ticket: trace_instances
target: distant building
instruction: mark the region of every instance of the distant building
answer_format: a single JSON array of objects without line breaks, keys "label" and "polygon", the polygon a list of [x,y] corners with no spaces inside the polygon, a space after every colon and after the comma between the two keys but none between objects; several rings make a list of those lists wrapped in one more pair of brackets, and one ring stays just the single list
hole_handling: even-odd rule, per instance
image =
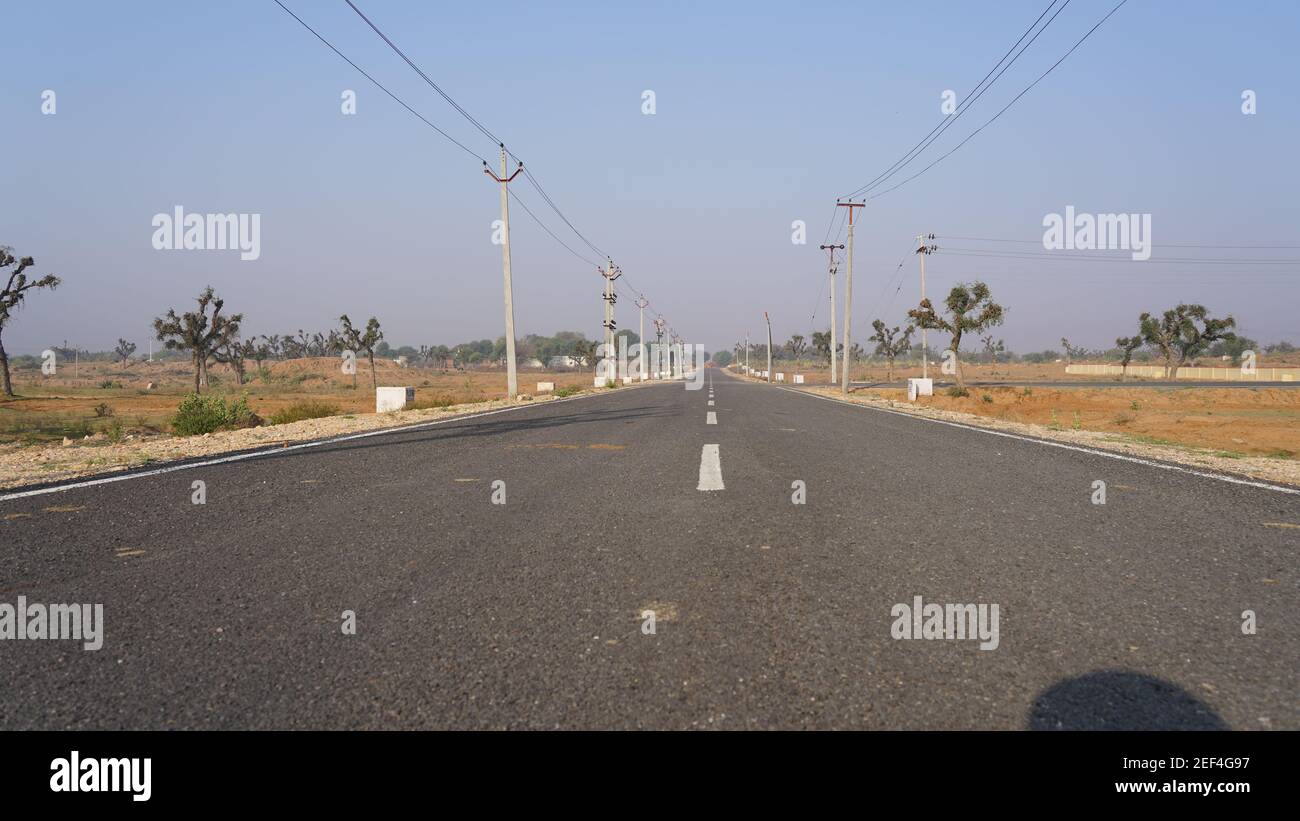
[{"label": "distant building", "polygon": [[563,368],[575,368],[588,366],[586,358],[580,358],[567,355],[562,356],[552,356],[548,361],[546,366],[552,369]]}]

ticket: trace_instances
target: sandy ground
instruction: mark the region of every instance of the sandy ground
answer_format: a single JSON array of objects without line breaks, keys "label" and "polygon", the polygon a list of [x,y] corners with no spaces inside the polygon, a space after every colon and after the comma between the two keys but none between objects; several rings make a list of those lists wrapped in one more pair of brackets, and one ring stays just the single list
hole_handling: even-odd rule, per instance
[{"label": "sandy ground", "polygon": [[[187,362],[133,363],[128,369],[112,363],[83,363],[74,376],[64,367],[56,378],[42,379],[38,374],[18,372],[16,400],[0,400],[0,489],[40,484],[180,460],[325,438],[428,421],[511,406],[505,397],[506,378],[503,370],[463,371],[400,367],[391,362],[376,362],[378,384],[415,386],[417,409],[385,414],[374,414],[374,399],[368,362],[359,362],[356,390],[335,359],[304,359],[269,364],[266,373],[237,386],[229,369],[214,369],[217,383],[208,392],[234,399],[244,395],[255,413],[265,418],[281,408],[306,400],[336,405],[341,415],[193,437],[170,436],[169,420],[183,396],[193,388]],[[519,371],[520,403],[552,401],[552,395],[535,393],[538,381],[554,382],[557,389],[581,387],[584,393],[594,392],[588,372],[559,372]],[[95,406],[106,403],[113,409],[110,416],[96,416]],[[444,407],[418,407],[423,403],[448,404]],[[75,428],[78,432],[69,438],[64,431]]]},{"label": "sandy ground", "polygon": [[[1085,388],[1060,390],[1034,389],[1029,396],[1021,396],[1025,406],[1021,414],[1024,418],[1040,417],[1045,409],[1055,409],[1062,420],[1060,427],[1016,420],[1010,409],[1020,402],[1004,394],[988,404],[981,399],[982,390],[974,389],[970,398],[933,397],[933,402],[913,403],[891,396],[902,391],[861,390],[850,394],[847,401],[918,415],[1185,465],[1214,471],[1243,475],[1261,480],[1300,486],[1300,461],[1293,457],[1300,448],[1300,410],[1291,391],[1258,392],[1284,394],[1271,399],[1282,401],[1281,420],[1256,439],[1251,429],[1242,430],[1240,420],[1226,423],[1214,436],[1227,436],[1245,447],[1261,446],[1277,437],[1289,446],[1290,458],[1236,454],[1175,444],[1145,441],[1130,434],[1088,429],[1097,414],[1116,414],[1112,407],[1096,410],[1115,394],[1111,404],[1141,403],[1177,405],[1184,401],[1205,408],[1214,407],[1214,414],[1220,413],[1220,402],[1232,401],[1233,397],[1219,397],[1214,394],[1250,394],[1254,391],[1184,389],[1180,391],[1160,391],[1143,388],[1091,390]],[[839,390],[829,387],[810,387],[806,391],[842,400]],[[1178,411],[1167,411],[1165,424],[1176,426],[1190,419],[1185,410],[1180,423]],[[1215,428],[1188,424],[1195,436],[1204,437]],[[1072,405],[1088,410],[1080,413],[1080,428],[1074,429]],[[1001,389],[1010,396],[1021,389]],[[1192,394],[1185,401],[1175,394]],[[1126,411],[1140,416],[1144,411]]]},{"label": "sandy ground", "polygon": [[[66,434],[62,429],[78,429],[77,438],[119,425],[125,433],[144,434],[168,432],[170,418],[184,395],[193,390],[191,366],[187,361],[135,362],[125,368],[117,363],[83,363],[75,371],[64,364],[55,377],[42,377],[37,370],[15,371],[16,399],[0,399],[0,443],[15,441],[31,444],[46,440],[61,441]],[[263,374],[250,362],[245,385],[237,385],[232,371],[224,366],[213,367],[214,384],[207,392],[234,399],[244,395],[255,413],[265,418],[293,403],[310,400],[337,406],[341,413],[373,413],[375,405],[369,362],[359,360],[354,390],[352,376],[343,374],[336,358],[310,358],[268,363]],[[377,384],[416,387],[417,402],[474,403],[504,398],[507,379],[503,369],[462,371],[398,366],[390,360],[376,361]],[[538,381],[553,381],[557,387],[591,387],[591,376],[585,372],[550,372],[519,370],[520,392],[535,393]],[[95,407],[108,404],[111,416],[96,416]]]}]

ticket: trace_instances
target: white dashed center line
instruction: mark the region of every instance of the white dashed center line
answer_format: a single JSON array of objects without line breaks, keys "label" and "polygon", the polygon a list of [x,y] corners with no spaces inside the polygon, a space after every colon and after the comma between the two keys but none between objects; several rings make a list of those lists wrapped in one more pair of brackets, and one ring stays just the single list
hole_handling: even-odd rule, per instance
[{"label": "white dashed center line", "polygon": [[697,490],[702,491],[722,490],[726,488],[723,483],[720,465],[719,444],[705,444],[702,449]]},{"label": "white dashed center line", "polygon": [[706,419],[706,424],[711,425],[716,425],[717,423],[716,412],[712,411],[708,411]]}]

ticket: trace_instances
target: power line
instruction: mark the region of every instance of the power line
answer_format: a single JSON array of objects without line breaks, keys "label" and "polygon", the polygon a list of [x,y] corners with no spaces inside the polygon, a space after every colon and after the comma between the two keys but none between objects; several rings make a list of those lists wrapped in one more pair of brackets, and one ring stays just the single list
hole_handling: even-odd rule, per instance
[{"label": "power line", "polygon": [[998,119],[1020,99],[1051,73],[1117,11],[1129,0],[1121,0],[1118,4],[1100,20],[1059,59],[1008,103],[996,114],[955,146],[915,174],[887,189],[872,194],[868,199],[875,199],[899,188],[922,175],[958,150],[978,134]]},{"label": "power line", "polygon": [[371,29],[375,31],[395,53],[399,56],[445,100],[491,141],[499,145],[503,142],[485,127],[454,100],[397,47],[351,0],[345,0],[350,7]]},{"label": "power line", "polygon": [[590,265],[599,266],[598,262],[587,258],[581,255],[562,240],[532,212],[530,208],[511,190],[508,189],[508,193],[539,226],[562,246],[578,259]]},{"label": "power line", "polygon": [[[445,138],[486,165],[486,159],[430,121],[359,66],[279,0],[274,0],[278,6],[346,62],[410,113]],[[350,0],[345,0],[363,21],[428,84],[486,137],[501,145],[501,140],[455,101],[408,57]],[[585,245],[601,256],[608,258],[607,254],[581,233],[545,190],[529,168],[524,168],[523,173],[547,204]],[[599,267],[600,263],[583,255],[561,239],[512,189],[508,189],[509,196],[524,210],[527,215],[568,252],[582,262]],[[644,294],[628,284],[629,288],[645,300]],[[507,151],[510,156],[518,161],[519,157]]]},{"label": "power line", "polygon": [[589,248],[602,257],[608,256],[605,252],[588,240],[573,224],[564,214],[542,187],[528,168],[524,170],[525,176],[547,203],[565,223]]},{"label": "power line", "polygon": [[[435,82],[415,63],[372,21],[350,0],[345,0],[349,6],[370,28],[430,86],[459,113],[485,136],[498,145],[504,145],[503,141],[476,119]],[[577,229],[569,218],[565,215],[529,169],[525,167],[524,172],[525,176],[543,198],[547,204],[573,232],[580,240],[601,257],[609,256],[590,241]],[[507,150],[511,157],[522,163],[519,157]]]},{"label": "power line", "polygon": [[[1226,245],[1202,243],[1160,242],[1160,247],[1198,248],[1244,250],[1300,250],[1300,246],[1294,245]],[[975,241],[1041,245],[1043,240],[1030,240],[944,235],[936,235],[940,239],[949,239],[961,241]]]},{"label": "power line", "polygon": [[1228,264],[1251,265],[1300,265],[1300,258],[1248,259],[1192,257],[1167,257],[1136,260],[1129,258],[1049,251],[1043,252],[1015,251],[1002,252],[960,248],[940,248],[938,252],[943,255],[994,258],[1065,261],[1100,262],[1141,264],[1157,263],[1168,264]]},{"label": "power line", "polygon": [[350,59],[309,25],[288,8],[279,0],[274,0],[277,5],[351,66],[412,114],[448,140],[472,156],[485,162],[484,158],[454,138],[420,114],[404,101],[375,79],[367,72]]},{"label": "power line", "polygon": [[983,95],[1019,58],[1068,5],[1070,0],[1066,1],[1047,22],[991,81],[986,83],[1011,54],[1038,25],[1059,0],[1052,0],[1039,16],[967,96],[961,102],[953,112],[948,114],[915,146],[896,162],[870,182],[849,194],[850,197],[866,193],[884,182],[908,164],[933,143]]}]

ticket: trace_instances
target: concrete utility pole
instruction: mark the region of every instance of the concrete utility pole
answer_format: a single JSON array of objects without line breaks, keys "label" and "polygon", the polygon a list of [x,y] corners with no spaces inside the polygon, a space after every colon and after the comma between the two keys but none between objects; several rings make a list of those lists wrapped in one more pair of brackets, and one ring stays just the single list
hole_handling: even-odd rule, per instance
[{"label": "concrete utility pole", "polygon": [[661,369],[663,365],[662,359],[663,355],[663,347],[662,343],[666,321],[661,317],[657,317],[653,321],[656,331],[656,361],[654,363],[655,371],[654,378],[663,378],[663,373]]},{"label": "concrete utility pole", "polygon": [[500,184],[500,194],[503,247],[503,257],[506,352],[508,383],[508,397],[513,400],[518,395],[511,268],[511,260],[509,242],[508,185],[522,170],[521,160],[515,172],[507,178],[507,153],[504,145],[500,143],[500,175],[494,174],[484,161],[484,173],[491,177]]},{"label": "concrete utility pole", "polygon": [[830,312],[831,325],[830,330],[830,375],[829,380],[832,385],[837,381],[836,364],[837,360],[836,347],[836,333],[835,276],[837,269],[834,260],[834,251],[838,249],[842,250],[846,247],[842,244],[838,245],[821,245],[820,249],[828,251],[829,258]]},{"label": "concrete utility pole", "polygon": [[[920,297],[923,302],[926,298],[925,277],[925,260],[927,256],[937,250],[937,245],[932,243],[936,236],[932,233],[928,235],[917,235],[918,248],[915,253],[919,256],[920,264]],[[922,328],[923,378],[928,378],[928,341],[926,329]],[[927,239],[931,241],[931,245],[926,244]]]},{"label": "concrete utility pole", "polygon": [[767,363],[766,378],[769,383],[773,381],[772,372],[772,339],[770,319],[767,312],[765,310],[764,317],[767,327]]},{"label": "concrete utility pole", "polygon": [[644,309],[649,305],[648,301],[643,296],[639,296],[635,303],[639,309],[639,342],[641,355],[640,359],[641,363],[639,381],[643,381],[648,378],[649,356],[649,352],[648,347],[645,342],[644,329]]},{"label": "concrete utility pole", "polygon": [[[603,324],[604,329],[605,355],[616,360],[617,354],[614,348],[615,320],[613,307],[617,298],[614,292],[613,283],[622,273],[608,258],[606,267],[598,270],[605,280],[603,299],[605,303]],[[615,380],[617,377],[617,370],[615,372]]]},{"label": "concrete utility pole", "polygon": [[745,339],[745,368],[747,376],[750,372],[750,361],[749,350],[750,352],[749,336],[748,332],[746,332]]},{"label": "concrete utility pole", "polygon": [[837,202],[837,207],[847,207],[849,210],[847,240],[847,266],[844,333],[844,349],[842,379],[842,393],[847,395],[849,389],[851,358],[851,332],[854,234],[854,209],[864,207],[864,202],[854,202],[850,199],[846,202]]}]

